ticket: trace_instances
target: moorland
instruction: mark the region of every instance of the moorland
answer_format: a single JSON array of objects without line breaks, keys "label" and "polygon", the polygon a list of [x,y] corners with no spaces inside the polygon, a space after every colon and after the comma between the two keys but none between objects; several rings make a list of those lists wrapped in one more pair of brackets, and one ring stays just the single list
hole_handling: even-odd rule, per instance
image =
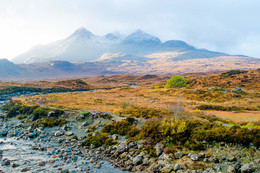
[{"label": "moorland", "polygon": [[[59,135],[55,135],[57,131],[52,132],[54,136],[65,137],[74,145],[95,152],[99,151],[104,157],[109,158],[112,164],[120,169],[129,171],[166,172],[190,170],[201,172],[205,171],[226,172],[250,172],[259,171],[260,121],[260,69],[254,70],[237,70],[209,73],[193,73],[173,76],[165,75],[119,75],[103,76],[74,79],[66,79],[58,81],[0,82],[0,94],[7,95],[15,92],[17,97],[13,97],[11,101],[2,107],[4,113],[0,117],[6,121],[17,119],[28,128],[47,128],[58,127],[60,131],[64,126],[73,124],[73,122],[81,123],[77,128],[84,131],[84,135],[70,135],[66,132]],[[37,92],[37,95],[27,95],[22,93]],[[39,139],[41,134],[37,134],[31,138]]]}]

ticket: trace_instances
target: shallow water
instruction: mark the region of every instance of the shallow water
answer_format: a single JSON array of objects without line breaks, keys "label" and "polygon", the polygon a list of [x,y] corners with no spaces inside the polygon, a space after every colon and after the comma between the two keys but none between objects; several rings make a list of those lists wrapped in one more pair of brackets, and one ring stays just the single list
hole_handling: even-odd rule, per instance
[{"label": "shallow water", "polygon": [[[2,159],[7,158],[11,160],[11,166],[5,166],[1,165],[0,170],[1,170],[7,173],[20,172],[24,168],[29,168],[31,172],[40,172],[44,173],[51,172],[58,172],[57,168],[67,169],[71,172],[87,172],[85,171],[100,173],[120,173],[124,171],[114,168],[106,161],[99,161],[103,163],[101,168],[95,168],[93,163],[78,156],[78,160],[77,161],[62,165],[62,161],[58,159],[53,159],[51,155],[47,155],[50,153],[47,151],[40,151],[32,150],[33,141],[16,140],[15,138],[0,138],[0,150],[3,150],[3,155]],[[48,163],[44,166],[39,166],[38,163],[42,161],[49,161],[54,160],[56,161],[53,163]],[[13,163],[20,165],[20,166],[16,168],[11,168]],[[54,145],[56,144],[51,144],[50,147]],[[81,167],[82,171],[79,171]],[[77,166],[75,169],[75,164]],[[52,166],[56,165],[56,167]]]}]

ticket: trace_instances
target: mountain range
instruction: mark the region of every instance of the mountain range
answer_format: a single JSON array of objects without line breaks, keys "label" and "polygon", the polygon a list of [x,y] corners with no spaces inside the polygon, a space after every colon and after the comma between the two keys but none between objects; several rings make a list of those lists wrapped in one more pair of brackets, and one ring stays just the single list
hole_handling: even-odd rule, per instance
[{"label": "mountain range", "polygon": [[64,61],[77,62],[77,61],[86,62],[99,59],[105,55],[118,55],[118,53],[125,55],[137,57],[142,57],[148,54],[173,51],[178,52],[186,52],[174,58],[177,59],[184,59],[207,58],[222,56],[227,54],[198,49],[190,45],[183,41],[177,40],[170,40],[163,43],[161,41],[159,38],[149,34],[139,29],[126,37],[121,36],[121,34],[117,32],[107,34],[103,36],[99,36],[95,35],[89,31],[84,28],[78,28],[73,34],[66,38],[46,45],[41,45],[34,47],[30,50],[12,59],[13,63],[25,63],[27,64],[40,62],[55,61],[60,60]]},{"label": "mountain range", "polygon": [[157,37],[140,30],[138,30],[125,37],[117,32],[109,33],[103,36],[99,36],[92,33],[84,28],[80,28],[65,39],[44,45],[39,45],[26,52],[11,59],[11,62],[7,60],[0,60],[0,79],[44,79],[62,77],[89,76],[97,75],[120,74],[130,73],[133,74],[174,74],[200,72],[213,71],[220,71],[234,69],[247,69],[260,68],[260,59],[244,56],[235,56],[224,53],[211,51],[204,49],[199,49],[180,40],[170,40],[163,42]]}]

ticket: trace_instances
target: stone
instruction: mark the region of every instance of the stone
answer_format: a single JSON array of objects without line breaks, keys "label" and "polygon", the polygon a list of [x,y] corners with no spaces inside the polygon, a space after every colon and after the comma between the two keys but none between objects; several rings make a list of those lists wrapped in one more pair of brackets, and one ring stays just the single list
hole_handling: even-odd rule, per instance
[{"label": "stone", "polygon": [[89,123],[87,122],[85,122],[81,125],[85,127],[89,125]]},{"label": "stone", "polygon": [[228,161],[233,162],[237,160],[236,157],[235,157],[231,155],[230,154],[227,158]]},{"label": "stone", "polygon": [[115,140],[119,139],[119,135],[118,134],[114,134],[113,133],[112,138]]},{"label": "stone", "polygon": [[168,173],[172,172],[173,168],[174,169],[172,165],[168,164],[167,165],[163,167],[160,171],[162,173]]},{"label": "stone", "polygon": [[45,166],[45,162],[43,161],[42,161],[37,164],[40,166]]},{"label": "stone", "polygon": [[126,143],[125,142],[121,142],[117,147],[117,152],[120,154],[127,151],[128,149],[128,147]]},{"label": "stone", "polygon": [[55,117],[56,115],[54,111],[49,111],[51,112],[48,112],[47,116],[50,117]]},{"label": "stone", "polygon": [[155,153],[157,156],[161,155],[163,151],[163,147],[164,147],[162,143],[157,143],[154,148],[155,148]]},{"label": "stone", "polygon": [[56,131],[54,134],[54,136],[59,137],[57,136],[62,136],[63,135],[63,131]]},{"label": "stone", "polygon": [[197,161],[198,161],[200,157],[200,155],[198,154],[191,153],[189,157],[192,159],[190,160]]},{"label": "stone", "polygon": [[14,168],[18,167],[19,165],[15,163],[13,163],[12,166]]},{"label": "stone", "polygon": [[239,170],[241,167],[242,166],[241,163],[237,163],[232,166],[237,170]]},{"label": "stone", "polygon": [[69,131],[65,134],[68,136],[71,136],[75,134],[71,131]]},{"label": "stone", "polygon": [[227,170],[228,173],[235,173],[236,171],[236,170],[233,166],[229,166]]},{"label": "stone", "polygon": [[175,171],[181,170],[181,165],[177,163],[176,163],[173,169]]},{"label": "stone", "polygon": [[241,168],[241,172],[244,173],[250,173],[255,171],[255,170],[252,164],[244,164]]},{"label": "stone", "polygon": [[22,172],[26,172],[29,171],[29,168],[24,168],[20,171]]},{"label": "stone", "polygon": [[235,89],[231,90],[231,92],[240,92],[238,91],[243,92],[243,89],[241,88],[233,88]]},{"label": "stone", "polygon": [[10,165],[10,160],[8,159],[4,159],[3,162],[3,164],[7,166]]},{"label": "stone", "polygon": [[175,158],[179,159],[182,158],[183,154],[182,152],[177,152],[174,154]]},{"label": "stone", "polygon": [[142,163],[143,161],[143,157],[139,156],[137,156],[133,158],[133,163],[134,165],[138,165]]}]

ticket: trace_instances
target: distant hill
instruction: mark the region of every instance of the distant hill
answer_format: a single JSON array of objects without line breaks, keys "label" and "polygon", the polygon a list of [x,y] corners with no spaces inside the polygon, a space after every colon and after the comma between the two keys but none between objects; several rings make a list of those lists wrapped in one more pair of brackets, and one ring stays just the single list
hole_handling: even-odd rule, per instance
[{"label": "distant hill", "polygon": [[148,55],[145,57],[133,57],[128,55],[114,54],[112,56],[108,54],[102,57],[101,59],[90,62],[76,62],[72,63],[67,61],[54,61],[30,64],[22,64],[16,65],[7,60],[0,60],[0,80],[42,80],[62,78],[82,77],[103,75],[124,74],[148,74],[152,75],[175,74],[193,73],[198,72],[221,71],[236,69],[245,69],[243,70],[260,68],[260,59],[246,57],[228,56],[223,56],[212,58],[189,59],[185,60],[174,60],[174,57],[178,56],[180,53],[169,52],[165,53],[157,53]]}]

